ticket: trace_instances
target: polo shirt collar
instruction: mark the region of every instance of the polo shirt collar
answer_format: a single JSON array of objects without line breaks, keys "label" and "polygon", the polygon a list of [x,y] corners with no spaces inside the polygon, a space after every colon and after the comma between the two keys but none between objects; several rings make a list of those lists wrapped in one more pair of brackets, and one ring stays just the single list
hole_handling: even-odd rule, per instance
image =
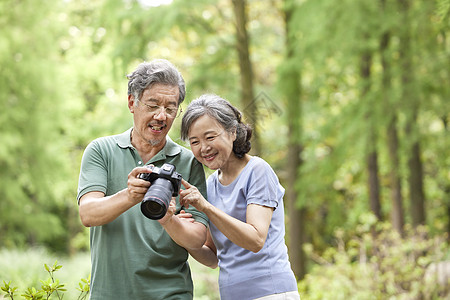
[{"label": "polo shirt collar", "polygon": [[[155,161],[157,160],[166,158],[166,156],[174,156],[180,153],[181,151],[181,146],[177,145],[167,134],[166,139],[166,143],[163,149],[151,159],[151,161]],[[118,135],[116,141],[117,141],[117,145],[122,148],[134,148],[134,147],[131,143],[131,134],[132,128],[129,129],[123,133]]]}]

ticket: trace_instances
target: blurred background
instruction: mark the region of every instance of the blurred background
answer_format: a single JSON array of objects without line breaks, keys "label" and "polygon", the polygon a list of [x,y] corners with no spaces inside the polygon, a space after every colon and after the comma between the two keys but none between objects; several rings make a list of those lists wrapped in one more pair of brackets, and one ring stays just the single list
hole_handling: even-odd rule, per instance
[{"label": "blurred background", "polygon": [[[448,246],[450,226],[450,0],[222,0],[162,1],[140,0],[0,0],[0,281],[12,281],[22,292],[29,286],[41,287],[39,280],[47,277],[42,264],[62,263],[59,277],[68,287],[66,299],[76,299],[78,281],[89,276],[89,232],[79,221],[76,195],[80,160],[86,145],[96,137],[120,133],[132,127],[132,117],[127,108],[127,75],[142,61],[157,58],[167,58],[178,67],[187,82],[187,95],[183,107],[203,93],[216,93],[240,108],[255,130],[252,153],[270,162],[285,188],[286,236],[291,263],[298,280],[302,299],[450,299],[450,251]],[[218,299],[216,270],[210,270],[192,261],[195,284],[195,299]],[[179,119],[170,132],[172,139],[187,147],[179,140]]]}]

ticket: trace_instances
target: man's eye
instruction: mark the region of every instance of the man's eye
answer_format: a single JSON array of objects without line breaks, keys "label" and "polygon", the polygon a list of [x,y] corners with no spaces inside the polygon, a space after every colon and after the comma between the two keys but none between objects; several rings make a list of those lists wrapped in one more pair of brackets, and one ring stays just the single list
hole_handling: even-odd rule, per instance
[{"label": "man's eye", "polygon": [[151,110],[155,110],[159,109],[159,106],[155,105],[148,105],[148,106]]},{"label": "man's eye", "polygon": [[210,136],[206,138],[209,142],[210,141],[214,140],[216,136]]},{"label": "man's eye", "polygon": [[191,146],[199,145],[198,144],[200,143],[197,141],[192,141],[190,142]]}]

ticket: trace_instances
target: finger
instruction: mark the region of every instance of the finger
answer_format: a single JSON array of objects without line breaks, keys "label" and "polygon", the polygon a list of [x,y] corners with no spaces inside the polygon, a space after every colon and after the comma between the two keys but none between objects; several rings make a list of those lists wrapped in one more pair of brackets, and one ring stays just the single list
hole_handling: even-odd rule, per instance
[{"label": "finger", "polygon": [[187,189],[189,189],[191,186],[191,184],[190,184],[185,180],[183,178],[181,182],[183,186]]},{"label": "finger", "polygon": [[168,213],[172,215],[175,214],[176,210],[176,204],[173,198],[172,199],[169,205],[167,212]]},{"label": "finger", "polygon": [[178,215],[180,218],[191,218],[192,216],[192,214],[191,213],[187,213],[183,210],[181,210]]},{"label": "finger", "polygon": [[137,177],[142,173],[152,173],[153,165],[148,165],[150,166],[138,167],[137,167],[132,170],[129,175],[132,177]]}]

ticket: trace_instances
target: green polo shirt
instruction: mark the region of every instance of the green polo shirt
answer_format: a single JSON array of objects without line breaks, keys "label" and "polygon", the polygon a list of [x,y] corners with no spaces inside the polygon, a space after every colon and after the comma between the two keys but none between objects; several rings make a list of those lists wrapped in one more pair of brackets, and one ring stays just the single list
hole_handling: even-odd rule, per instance
[{"label": "green polo shirt", "polygon": [[[141,212],[139,203],[108,224],[90,228],[90,240],[92,269],[91,274],[91,300],[135,299],[193,299],[193,286],[189,267],[187,262],[188,252],[183,248],[176,244],[157,221],[146,218]],[[202,165],[195,159],[191,151],[175,143],[167,136],[166,146],[148,162],[143,163],[136,149],[132,146],[130,138],[131,129],[119,135],[99,138],[91,142],[87,147],[82,157],[77,200],[88,192],[97,191],[112,195],[127,187],[128,174],[136,167],[151,164],[160,167],[164,163],[170,163],[176,166],[176,171],[181,174],[183,178],[198,188],[204,197],[206,197],[205,177]],[[207,216],[191,207],[185,211],[190,212],[197,221],[207,225]],[[180,206],[177,196],[177,211]]]}]

